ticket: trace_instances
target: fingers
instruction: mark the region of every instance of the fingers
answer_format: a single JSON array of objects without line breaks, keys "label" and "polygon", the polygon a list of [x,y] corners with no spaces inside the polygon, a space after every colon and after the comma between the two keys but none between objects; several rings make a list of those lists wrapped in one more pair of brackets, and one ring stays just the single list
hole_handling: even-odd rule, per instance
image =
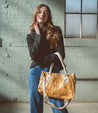
[{"label": "fingers", "polygon": [[35,24],[35,32],[38,34],[43,34],[44,33],[42,28],[41,27],[38,22]]},{"label": "fingers", "polygon": [[35,32],[38,34],[40,34],[40,27],[38,21],[35,25]]}]

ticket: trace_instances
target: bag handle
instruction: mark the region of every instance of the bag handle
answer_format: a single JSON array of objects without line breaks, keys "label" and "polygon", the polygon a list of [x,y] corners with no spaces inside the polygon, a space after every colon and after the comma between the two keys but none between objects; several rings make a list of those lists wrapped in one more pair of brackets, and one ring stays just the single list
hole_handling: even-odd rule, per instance
[{"label": "bag handle", "polygon": [[[60,107],[58,107],[54,104],[50,102],[47,102],[46,99],[45,86],[45,76],[43,76],[43,90],[44,98],[44,102],[52,107],[56,108],[57,109],[61,110],[67,107],[68,104],[70,103],[71,99],[67,100],[67,101],[64,106]],[[61,56],[59,52],[55,52],[54,54],[56,54],[60,60],[64,70],[66,76],[67,74],[68,76],[68,73],[66,69],[65,65]],[[50,66],[49,73],[51,73],[54,65],[54,64],[53,62]]]},{"label": "bag handle", "polygon": [[[58,57],[62,65],[65,75],[68,75],[68,73],[63,60],[61,54],[58,52],[53,53],[56,54]],[[54,64],[53,62],[50,66],[49,73],[53,73],[52,72]]]}]

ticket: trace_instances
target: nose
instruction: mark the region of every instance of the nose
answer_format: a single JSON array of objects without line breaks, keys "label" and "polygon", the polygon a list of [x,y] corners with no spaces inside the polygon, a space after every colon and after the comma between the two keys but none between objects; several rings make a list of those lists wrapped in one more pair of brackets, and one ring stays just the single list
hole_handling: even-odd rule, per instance
[{"label": "nose", "polygon": [[41,15],[43,15],[43,12],[41,12]]}]

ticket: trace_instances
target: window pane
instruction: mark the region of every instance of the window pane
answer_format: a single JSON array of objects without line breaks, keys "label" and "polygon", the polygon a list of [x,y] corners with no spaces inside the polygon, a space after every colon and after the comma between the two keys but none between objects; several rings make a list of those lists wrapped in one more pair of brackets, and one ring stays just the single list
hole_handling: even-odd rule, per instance
[{"label": "window pane", "polygon": [[66,0],[66,12],[80,12],[81,10],[81,0]]},{"label": "window pane", "polygon": [[83,15],[83,28],[82,26],[83,33],[83,37],[85,37],[92,38],[90,37],[94,38],[93,37],[95,38],[96,37],[97,23],[97,15]]},{"label": "window pane", "polygon": [[83,11],[84,12],[97,13],[97,0],[83,0],[83,6],[82,4],[83,8],[82,7]]},{"label": "window pane", "polygon": [[73,14],[75,15],[71,14],[67,14],[66,17],[66,37],[74,37],[72,38],[76,37],[74,38],[78,37],[79,39],[80,35],[80,15]]}]

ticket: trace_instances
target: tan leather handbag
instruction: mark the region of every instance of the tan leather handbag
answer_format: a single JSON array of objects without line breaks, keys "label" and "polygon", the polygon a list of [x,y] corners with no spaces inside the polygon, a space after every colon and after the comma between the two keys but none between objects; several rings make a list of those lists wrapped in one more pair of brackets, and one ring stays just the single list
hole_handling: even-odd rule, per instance
[{"label": "tan leather handbag", "polygon": [[[76,81],[75,77],[75,73],[68,74],[67,70],[66,69],[65,65],[61,56],[60,53],[56,52],[57,53],[53,53],[56,54],[59,58],[60,60],[64,70],[64,74],[56,73],[52,73],[53,66],[54,64],[52,63],[50,67],[49,72],[46,72],[42,71],[39,83],[38,90],[40,94],[44,95],[44,100],[46,104],[48,104],[53,107],[57,109],[61,109],[59,110],[66,108],[64,107],[68,107],[67,106],[71,100],[75,95],[75,85]],[[55,106],[53,103],[47,102],[46,101],[46,96],[59,99],[66,99],[67,101],[64,106],[59,108],[60,107]]]}]

